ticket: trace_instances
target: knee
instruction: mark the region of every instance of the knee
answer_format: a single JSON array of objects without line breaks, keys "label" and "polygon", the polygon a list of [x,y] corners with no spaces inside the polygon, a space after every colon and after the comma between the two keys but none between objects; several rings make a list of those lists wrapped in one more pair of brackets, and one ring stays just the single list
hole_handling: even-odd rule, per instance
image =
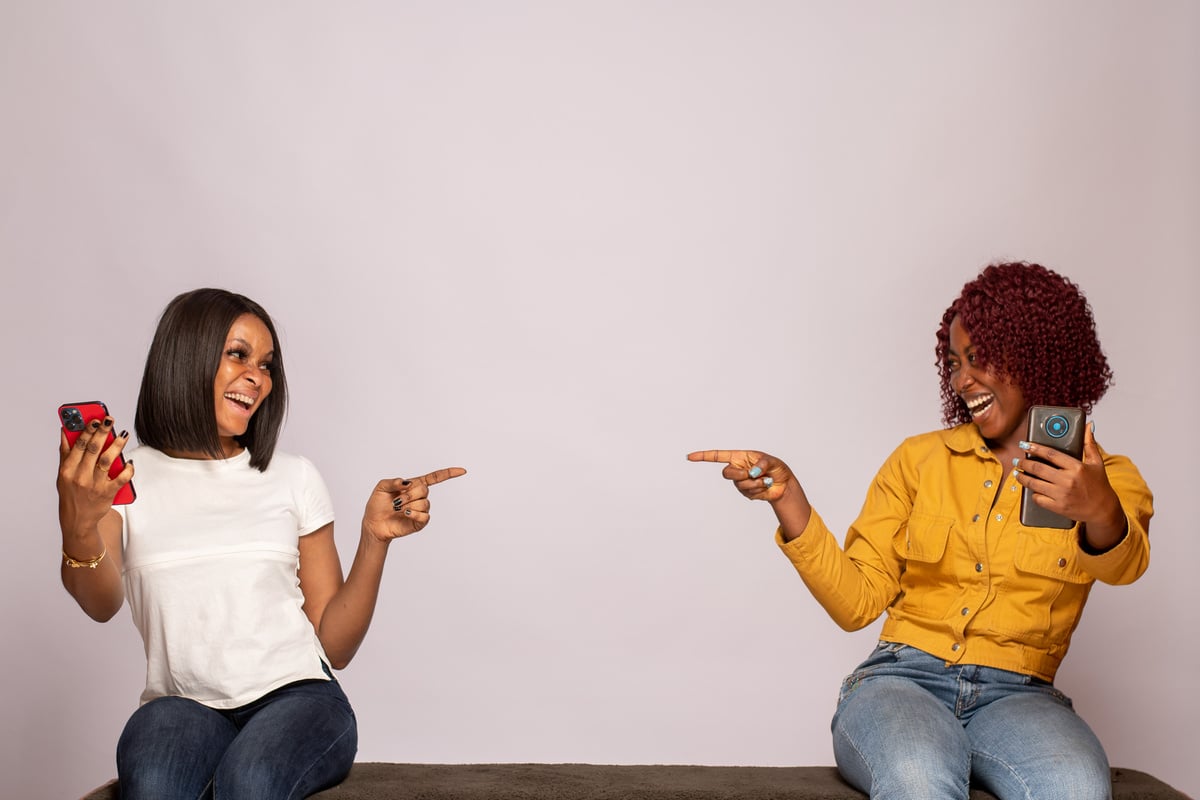
[{"label": "knee", "polygon": [[1112,793],[1111,775],[1107,765],[1095,763],[1088,759],[1063,760],[1050,769],[1027,779],[1028,792],[1026,797],[1038,800],[1110,800]]},{"label": "knee", "polygon": [[1111,772],[1105,759],[1082,753],[1063,754],[1039,759],[1034,763],[1013,764],[981,753],[975,753],[975,772],[981,784],[991,792],[1000,796],[1036,800],[1112,800]]},{"label": "knee", "polygon": [[967,799],[969,795],[969,757],[958,748],[945,746],[946,742],[928,741],[911,741],[905,746],[890,746],[878,752],[866,752],[846,729],[836,728],[834,739],[835,760],[840,773],[848,783],[877,800],[926,800],[930,797]]},{"label": "knee", "polygon": [[305,745],[280,747],[278,742],[267,743],[252,737],[240,740],[227,750],[213,777],[213,800],[239,800],[252,797],[258,800],[297,800],[340,783],[350,771],[357,749],[357,729],[351,723],[339,734],[324,742],[310,742]]}]

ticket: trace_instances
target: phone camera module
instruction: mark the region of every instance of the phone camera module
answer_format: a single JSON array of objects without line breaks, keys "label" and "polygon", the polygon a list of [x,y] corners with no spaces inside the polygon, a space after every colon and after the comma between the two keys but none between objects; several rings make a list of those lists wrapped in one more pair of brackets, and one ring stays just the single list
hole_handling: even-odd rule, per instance
[{"label": "phone camera module", "polygon": [[64,426],[68,431],[77,432],[82,431],[85,427],[81,412],[76,408],[68,408],[61,411],[61,415]]},{"label": "phone camera module", "polygon": [[1066,418],[1061,415],[1056,414],[1046,419],[1044,428],[1048,436],[1057,439],[1064,437],[1070,431],[1070,426]]}]

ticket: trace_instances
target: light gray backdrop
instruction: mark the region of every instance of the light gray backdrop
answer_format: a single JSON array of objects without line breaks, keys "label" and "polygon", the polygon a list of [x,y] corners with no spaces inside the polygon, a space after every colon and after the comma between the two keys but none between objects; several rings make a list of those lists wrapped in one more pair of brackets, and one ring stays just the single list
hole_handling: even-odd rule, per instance
[{"label": "light gray backdrop", "polygon": [[276,317],[295,395],[283,444],[319,465],[334,495],[343,560],[352,557],[362,503],[375,479],[461,464],[470,475],[435,489],[432,526],[393,547],[373,629],[343,680],[361,718],[361,761],[832,764],[828,727],[840,678],[869,651],[878,627],[847,635],[826,618],[773,544],[770,509],[741,499],[713,467],[684,461],[693,448],[761,447],[789,459],[828,521],[843,529],[856,514],[872,473],[903,436],[940,426],[932,332],[959,287],[991,259],[1036,259],[1078,280],[1089,296],[1119,383],[1095,412],[1100,444],[1135,458],[1157,495],[1152,568],[1134,587],[1097,587],[1059,681],[1106,743],[1112,760],[1200,794],[1198,761],[1195,408],[1200,191],[1200,6],[1194,3],[448,2],[101,3],[0,3],[0,259],[4,272],[4,503],[9,510],[2,794],[27,798],[72,798],[113,775],[113,745],[140,692],[144,656],[127,612],[105,626],[89,622],[59,586],[54,483],[58,403],[101,398],[128,428],[156,314],[175,293],[205,284],[232,288],[260,300]]}]

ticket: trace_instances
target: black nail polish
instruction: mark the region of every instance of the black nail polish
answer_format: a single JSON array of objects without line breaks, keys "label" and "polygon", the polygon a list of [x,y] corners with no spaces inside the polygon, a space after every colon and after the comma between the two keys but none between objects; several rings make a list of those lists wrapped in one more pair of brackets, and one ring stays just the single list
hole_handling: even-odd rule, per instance
[{"label": "black nail polish", "polygon": [[402,482],[402,486],[406,486],[411,485],[411,481],[409,480],[405,480],[403,481]]},{"label": "black nail polish", "polygon": [[103,423],[105,427],[111,427],[113,424],[113,419],[109,418],[105,418],[104,422]]},{"label": "black nail polish", "polygon": [[124,430],[119,434],[119,438],[128,438],[129,434],[128,430]]},{"label": "black nail polish", "polygon": [[93,420],[89,425],[89,429],[95,430],[100,427],[100,422],[97,420]]}]

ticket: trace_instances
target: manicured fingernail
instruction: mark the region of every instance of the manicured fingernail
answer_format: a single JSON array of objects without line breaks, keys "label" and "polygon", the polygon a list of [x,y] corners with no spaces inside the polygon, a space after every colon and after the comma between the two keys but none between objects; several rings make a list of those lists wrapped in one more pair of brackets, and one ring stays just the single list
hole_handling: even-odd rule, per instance
[{"label": "manicured fingernail", "polygon": [[1090,430],[1094,436],[1096,430],[1096,426],[1094,421],[1093,421],[1089,423]]},{"label": "manicured fingernail", "polygon": [[1026,441],[1018,441],[1018,447],[1023,450],[1030,450],[1030,443]]},{"label": "manicured fingernail", "polygon": [[103,423],[105,427],[111,427],[113,424],[113,419],[111,418],[105,418]]},{"label": "manicured fingernail", "polygon": [[[1013,458],[1012,460],[1012,464],[1014,467],[1018,466],[1020,459],[1018,458]],[[1015,469],[1014,472],[1015,474]]]},{"label": "manicured fingernail", "polygon": [[403,480],[405,481],[402,481],[402,486],[407,486],[411,484],[411,481],[407,480]]},{"label": "manicured fingernail", "polygon": [[94,420],[88,425],[92,430],[96,430],[100,427],[100,423],[98,420]]},{"label": "manicured fingernail", "polygon": [[773,484],[773,478],[769,476],[764,478],[763,479],[763,484],[765,488],[770,488]]},{"label": "manicured fingernail", "polygon": [[412,513],[411,509],[405,509],[403,513],[407,516],[411,516]]},{"label": "manicured fingernail", "polygon": [[128,438],[129,434],[128,430],[124,430],[119,434],[119,438]]},{"label": "manicured fingernail", "polygon": [[749,476],[752,478],[758,478],[762,473],[762,469],[756,465],[749,470]]}]

